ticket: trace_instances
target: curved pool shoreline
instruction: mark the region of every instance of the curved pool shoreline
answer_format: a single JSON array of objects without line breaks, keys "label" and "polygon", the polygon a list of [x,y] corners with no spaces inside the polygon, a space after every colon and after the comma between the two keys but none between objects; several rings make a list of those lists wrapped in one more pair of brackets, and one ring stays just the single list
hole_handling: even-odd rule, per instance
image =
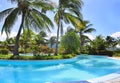
[{"label": "curved pool shoreline", "polygon": [[[78,59],[78,57],[73,57],[75,58],[65,59],[51,60],[0,60],[0,64],[2,65],[50,65],[63,64],[76,62]],[[23,63],[24,63],[25,64],[23,64]]]}]

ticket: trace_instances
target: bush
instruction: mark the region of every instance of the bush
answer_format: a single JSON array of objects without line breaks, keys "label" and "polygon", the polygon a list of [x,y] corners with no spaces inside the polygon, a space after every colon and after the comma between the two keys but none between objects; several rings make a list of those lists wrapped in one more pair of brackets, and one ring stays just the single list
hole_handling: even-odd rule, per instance
[{"label": "bush", "polygon": [[75,54],[69,54],[67,55],[62,55],[62,58],[65,59],[72,58],[76,56]]},{"label": "bush", "polygon": [[106,55],[112,57],[114,53],[113,51],[103,50],[98,53],[101,55]]},{"label": "bush", "polygon": [[34,56],[38,56],[39,55],[41,51],[41,47],[39,46],[32,46],[31,48]]},{"label": "bush", "polygon": [[66,33],[65,36],[62,37],[61,41],[60,45],[61,43],[61,47],[65,49],[65,54],[68,54],[75,53],[79,50],[80,44],[79,36],[74,32],[72,31],[70,31]]},{"label": "bush", "polygon": [[41,46],[41,51],[44,53],[49,53],[50,49],[48,46]]},{"label": "bush", "polygon": [[9,52],[9,50],[4,48],[5,49],[0,49],[0,54],[7,55]]},{"label": "bush", "polygon": [[60,53],[58,54],[64,54],[65,53],[65,49],[61,47],[60,47],[58,52]]}]

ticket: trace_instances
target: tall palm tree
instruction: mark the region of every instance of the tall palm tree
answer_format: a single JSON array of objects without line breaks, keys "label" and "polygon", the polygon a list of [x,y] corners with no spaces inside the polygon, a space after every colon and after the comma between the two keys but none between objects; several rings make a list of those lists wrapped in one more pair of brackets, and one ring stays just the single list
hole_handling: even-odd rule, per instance
[{"label": "tall palm tree", "polygon": [[81,15],[80,11],[82,4],[83,4],[81,0],[59,0],[58,10],[57,11],[55,15],[55,21],[58,27],[57,29],[57,33],[56,48],[55,55],[59,54],[58,53],[58,44],[59,40],[58,42],[59,38],[59,34],[60,30],[62,35],[63,32],[63,22],[68,23],[70,23],[72,19],[73,21],[75,17],[76,19],[76,15],[77,17],[81,17]]},{"label": "tall palm tree", "polygon": [[78,33],[79,33],[80,39],[80,50],[82,54],[83,50],[83,46],[85,42],[86,37],[88,40],[88,37],[84,34],[88,33],[92,33],[90,32],[97,31],[93,28],[92,27],[91,29],[92,25],[89,21],[85,20],[84,21],[81,20],[79,21],[80,23],[76,25],[80,25],[75,27],[75,28]]},{"label": "tall palm tree", "polygon": [[[5,21],[2,28],[2,34],[4,30],[8,36],[9,35],[12,28],[16,21],[19,15],[20,16],[21,16],[22,19],[21,22],[16,38],[14,49],[14,53],[12,54],[17,55],[19,55],[18,49],[19,47],[19,40],[22,29],[25,28],[29,29],[31,28],[37,31],[41,29],[43,30],[45,29],[50,30],[50,27],[53,27],[53,24],[49,18],[43,13],[42,14],[42,10],[50,10],[54,8],[52,6],[48,1],[44,0],[9,0],[12,4],[13,2],[17,4],[17,7],[13,8],[10,8],[0,12],[0,20],[4,19],[2,18],[5,17]],[[38,10],[39,9],[41,10]]]},{"label": "tall palm tree", "polygon": [[55,45],[56,39],[56,38],[57,37],[53,36],[49,39],[50,46],[52,50],[54,43]]}]

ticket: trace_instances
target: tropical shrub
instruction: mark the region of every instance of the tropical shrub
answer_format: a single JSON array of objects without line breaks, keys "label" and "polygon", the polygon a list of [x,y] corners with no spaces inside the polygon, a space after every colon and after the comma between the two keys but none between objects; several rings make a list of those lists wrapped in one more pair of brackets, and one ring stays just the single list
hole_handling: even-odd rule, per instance
[{"label": "tropical shrub", "polygon": [[36,45],[32,46],[31,48],[34,56],[39,56],[41,51],[41,47]]},{"label": "tropical shrub", "polygon": [[4,49],[0,49],[0,54],[7,55],[9,52],[9,50],[5,48]]},{"label": "tropical shrub", "polygon": [[62,47],[60,47],[59,50],[59,54],[64,54],[65,53],[65,49]]},{"label": "tropical shrub", "polygon": [[41,46],[41,52],[45,53],[49,53],[50,49],[48,46]]},{"label": "tropical shrub", "polygon": [[76,53],[79,49],[80,43],[79,36],[73,31],[69,31],[62,37],[61,41],[60,46],[61,44],[61,47],[65,49],[65,54],[67,54]]}]

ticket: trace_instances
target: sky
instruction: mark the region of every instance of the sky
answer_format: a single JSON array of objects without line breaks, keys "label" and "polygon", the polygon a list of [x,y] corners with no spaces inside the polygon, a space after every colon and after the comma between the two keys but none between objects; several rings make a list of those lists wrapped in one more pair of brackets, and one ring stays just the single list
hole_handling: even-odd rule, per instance
[{"label": "sky", "polygon": [[[83,0],[84,4],[81,11],[83,15],[84,20],[88,20],[93,24],[93,28],[97,29],[95,30],[97,31],[90,34],[87,35],[92,39],[93,39],[96,37],[94,36],[101,35],[105,37],[108,36],[119,37],[120,35],[120,0]],[[12,4],[6,0],[1,0],[0,3],[0,11],[1,11],[8,8],[17,6],[14,4]],[[15,36],[17,32],[19,27],[18,27],[20,24],[20,19],[18,19],[11,32],[11,36],[9,37],[11,37]],[[56,34],[57,27],[55,26],[53,31],[52,29],[52,33],[49,33],[49,36],[57,35]],[[47,14],[50,19],[53,20],[54,14],[52,12],[48,12]],[[0,33],[0,41],[3,40],[5,40],[6,36],[4,32],[2,36]],[[0,21],[0,30],[1,30],[4,20],[2,21]],[[64,25],[65,28],[64,28],[66,31],[66,27],[70,25]],[[58,1],[56,0],[52,0],[56,2]]]}]

